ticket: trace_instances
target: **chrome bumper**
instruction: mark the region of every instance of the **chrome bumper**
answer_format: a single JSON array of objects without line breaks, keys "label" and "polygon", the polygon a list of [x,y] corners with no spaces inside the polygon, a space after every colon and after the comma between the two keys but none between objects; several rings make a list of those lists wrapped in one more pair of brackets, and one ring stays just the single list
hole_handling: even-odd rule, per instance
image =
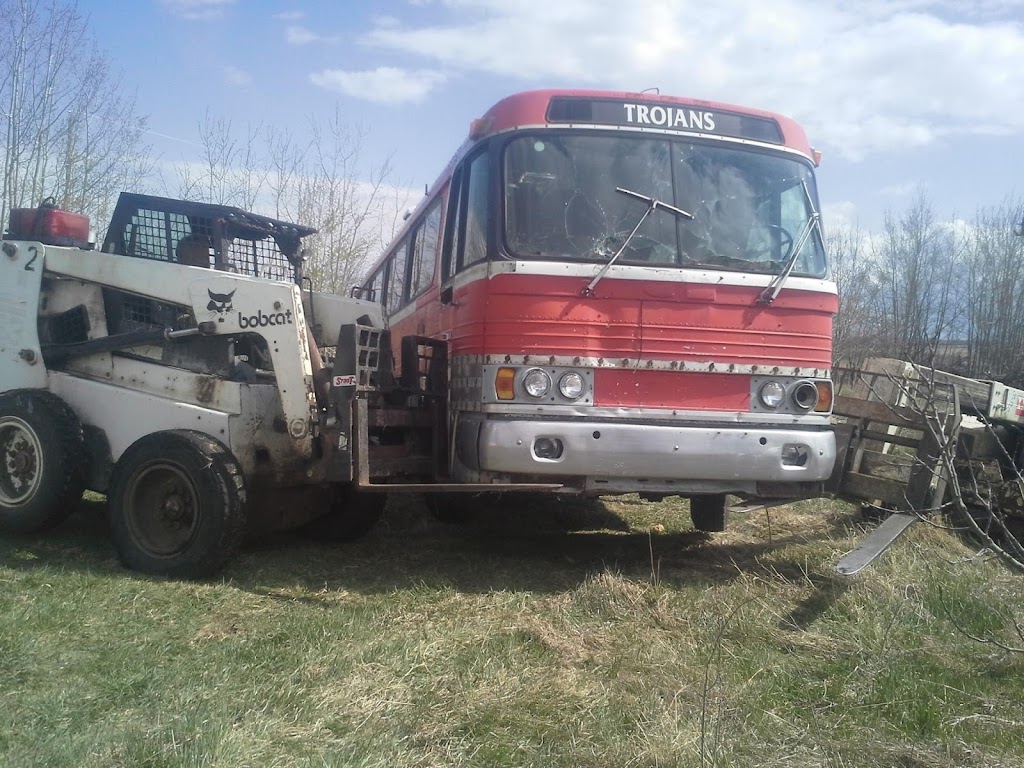
[{"label": "chrome bumper", "polygon": [[[580,422],[502,419],[475,417],[460,422],[456,444],[459,460],[470,468],[487,472],[588,477],[708,481],[769,482],[820,482],[830,477],[836,458],[835,434],[828,428],[810,429],[721,426],[680,426],[627,424],[612,422]],[[550,459],[543,454],[551,454],[551,441],[559,441],[561,453]]]}]

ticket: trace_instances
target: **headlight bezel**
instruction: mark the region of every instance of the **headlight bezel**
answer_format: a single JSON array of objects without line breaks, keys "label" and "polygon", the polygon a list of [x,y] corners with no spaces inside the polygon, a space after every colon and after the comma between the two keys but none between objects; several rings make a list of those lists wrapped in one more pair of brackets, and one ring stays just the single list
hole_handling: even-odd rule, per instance
[{"label": "headlight bezel", "polygon": [[[577,401],[586,392],[586,383],[582,375],[576,371],[568,371],[559,376],[557,387],[560,394],[568,400]],[[575,385],[575,394],[571,394],[572,390],[568,391],[570,379]]]},{"label": "headlight bezel", "polygon": [[[485,404],[516,406],[526,405],[539,406],[594,406],[595,400],[594,368],[576,365],[545,365],[504,362],[500,363],[484,363],[481,371],[484,384],[481,400]],[[560,380],[568,374],[577,374],[583,382],[582,392],[575,398],[563,394],[559,387]],[[507,376],[512,372],[514,392],[509,392],[507,385],[499,387],[498,376]],[[551,379],[545,394],[541,395],[537,384],[541,381],[540,374],[534,372],[541,372]],[[531,394],[526,387],[528,375],[533,383]],[[570,395],[575,391],[567,388]]]},{"label": "headlight bezel", "polygon": [[[830,415],[833,403],[832,391],[833,383],[830,378],[820,377],[791,377],[774,375],[776,376],[752,376],[750,382],[750,411],[754,413],[783,415],[798,417],[821,417]],[[779,392],[779,386],[784,394],[781,403],[774,405]]]},{"label": "headlight bezel", "polygon": [[758,399],[763,406],[771,410],[776,411],[786,402],[786,389],[779,381],[771,380],[763,383],[758,389],[757,394]]},{"label": "headlight bezel", "polygon": [[[522,375],[521,382],[523,391],[527,396],[537,400],[547,397],[551,391],[553,383],[551,375],[546,371],[540,368],[530,368]],[[530,386],[538,382],[543,383],[543,389],[536,391]]]}]

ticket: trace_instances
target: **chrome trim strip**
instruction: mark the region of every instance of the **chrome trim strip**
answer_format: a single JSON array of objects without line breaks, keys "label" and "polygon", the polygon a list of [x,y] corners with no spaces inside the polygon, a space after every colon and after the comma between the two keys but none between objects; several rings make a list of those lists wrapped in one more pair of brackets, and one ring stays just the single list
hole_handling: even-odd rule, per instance
[{"label": "chrome trim strip", "polygon": [[556,420],[569,418],[587,424],[603,419],[618,423],[645,422],[649,423],[732,427],[736,425],[747,425],[798,426],[811,429],[824,428],[831,425],[831,414],[807,414],[670,409],[614,407],[597,407],[578,405],[539,405],[526,403],[472,404],[453,402],[452,409],[456,411],[473,411],[501,417],[524,420]]},{"label": "chrome trim strip", "polygon": [[747,364],[718,361],[673,360],[642,358],[614,358],[575,356],[500,354],[486,354],[488,355],[452,356],[468,363],[478,363],[484,365],[523,365],[669,371],[726,374],[734,374],[826,379],[831,378],[831,369],[825,368],[799,367]]},{"label": "chrome trim strip", "polygon": [[[738,137],[694,131],[685,131],[635,125],[631,126],[606,125],[590,123],[560,123],[530,124],[519,125],[488,133],[481,139],[504,135],[509,133],[542,130],[588,130],[619,133],[650,133],[662,135],[683,137],[688,139],[699,138],[731,144],[737,144],[750,147],[763,148],[796,156],[813,164],[813,159],[799,150],[788,145],[764,142]],[[746,114],[732,110],[725,110],[735,114]],[[693,108],[691,104],[687,108]]]},{"label": "chrome trim strip", "polygon": [[[611,279],[667,283],[762,288],[767,287],[772,278],[772,274],[654,266],[613,264],[605,276],[605,280]],[[508,260],[502,259],[479,263],[455,275],[450,281],[454,288],[458,288],[478,280],[502,274],[515,274],[562,277],[592,278],[596,268],[601,268],[602,262],[572,262],[549,260]],[[837,294],[836,282],[823,278],[793,276],[787,281],[786,289],[833,295]]]},{"label": "chrome trim strip", "polygon": [[[712,285],[716,286],[767,287],[775,275],[767,273],[759,273],[718,270],[621,264],[615,263],[607,272],[604,279],[641,280],[664,283]],[[493,272],[514,272],[520,274],[592,278],[597,268],[603,266],[603,262],[570,262],[538,259],[534,260],[495,261],[490,263],[504,267]],[[792,276],[786,283],[787,289],[830,294],[837,294],[836,284],[829,279],[803,276]]]}]

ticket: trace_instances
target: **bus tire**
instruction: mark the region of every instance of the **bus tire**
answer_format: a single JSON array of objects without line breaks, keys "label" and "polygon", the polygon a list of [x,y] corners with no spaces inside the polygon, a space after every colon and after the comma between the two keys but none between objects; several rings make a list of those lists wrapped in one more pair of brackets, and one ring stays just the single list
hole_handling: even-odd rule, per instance
[{"label": "bus tire", "polygon": [[726,527],[726,494],[704,494],[692,496],[690,500],[690,512],[692,524],[696,530],[707,532],[723,532]]},{"label": "bus tire", "polygon": [[427,509],[434,519],[446,525],[467,525],[477,518],[482,508],[494,505],[502,498],[502,494],[491,492],[476,493],[460,492],[425,493],[424,498]]},{"label": "bus tire", "polygon": [[387,501],[387,494],[378,492],[359,492],[353,485],[335,485],[329,491],[328,512],[303,526],[302,533],[310,538],[333,542],[344,542],[356,540],[368,534],[381,518]]},{"label": "bus tire", "polygon": [[44,390],[16,390],[0,396],[0,531],[22,534],[36,532],[61,522],[73,512],[85,489],[86,469],[85,449],[82,426],[74,411],[56,395]]},{"label": "bus tire", "polygon": [[127,568],[149,574],[184,579],[206,578],[221,570],[239,550],[246,528],[244,480],[240,466],[226,446],[205,434],[186,429],[153,433],[142,437],[128,448],[115,465],[108,494],[108,513],[113,541],[120,560]]}]

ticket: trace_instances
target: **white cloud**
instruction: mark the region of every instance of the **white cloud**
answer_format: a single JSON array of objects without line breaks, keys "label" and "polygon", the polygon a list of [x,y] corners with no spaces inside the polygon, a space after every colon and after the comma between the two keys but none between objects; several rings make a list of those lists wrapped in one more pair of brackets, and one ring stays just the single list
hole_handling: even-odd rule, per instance
[{"label": "white cloud", "polygon": [[978,226],[974,222],[968,221],[962,218],[952,218],[952,219],[938,223],[939,230],[948,233],[955,241],[964,242],[972,240],[978,233]]},{"label": "white cloud", "polygon": [[373,23],[377,28],[398,27],[401,25],[401,20],[397,17],[389,15],[381,15],[373,18]]},{"label": "white cloud", "polygon": [[840,229],[850,229],[856,226],[857,220],[857,206],[851,201],[837,201],[822,203],[822,225],[830,231]]},{"label": "white cloud", "polygon": [[443,73],[433,70],[407,70],[390,67],[380,67],[372,70],[360,71],[326,70],[312,74],[310,78],[315,85],[333,91],[375,102],[389,104],[412,103],[420,102],[434,89],[445,81],[446,77]]},{"label": "white cloud", "polygon": [[457,73],[496,74],[528,87],[557,84],[636,90],[659,85],[661,92],[758,106],[794,116],[806,127],[813,143],[852,159],[951,139],[1024,132],[1024,0],[983,0],[970,8],[953,0],[870,0],[844,5],[807,0],[777,0],[769,5],[731,0],[711,4],[670,0],[560,0],[446,0],[447,22],[418,25],[380,19],[360,42],[376,50],[420,57],[432,68]]},{"label": "white cloud", "polygon": [[908,198],[916,192],[922,191],[922,186],[920,182],[910,181],[884,185],[879,191],[879,196],[894,198]]},{"label": "white cloud", "polygon": [[234,4],[236,0],[160,0],[160,4],[169,12],[185,20],[193,21],[220,18],[230,5]]},{"label": "white cloud", "polygon": [[286,22],[297,22],[306,18],[306,14],[304,11],[286,11],[275,14],[271,17],[276,20]]},{"label": "white cloud", "polygon": [[226,82],[231,85],[242,87],[250,85],[253,81],[252,77],[245,71],[237,67],[228,65],[223,68],[223,74]]},{"label": "white cloud", "polygon": [[337,42],[338,38],[335,36],[325,36],[312,32],[308,28],[300,26],[293,25],[287,27],[285,31],[285,38],[287,43],[293,45],[306,45],[314,43],[326,43],[331,44]]}]

